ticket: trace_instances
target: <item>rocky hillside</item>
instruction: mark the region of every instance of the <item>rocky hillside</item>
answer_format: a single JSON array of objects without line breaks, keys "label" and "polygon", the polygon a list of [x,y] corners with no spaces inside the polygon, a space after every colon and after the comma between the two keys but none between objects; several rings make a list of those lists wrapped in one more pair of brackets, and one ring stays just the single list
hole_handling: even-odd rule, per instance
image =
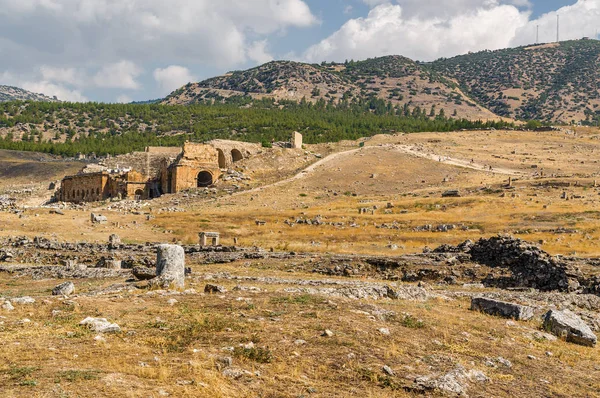
[{"label": "rocky hillside", "polygon": [[313,65],[287,61],[274,61],[246,71],[237,71],[197,83],[190,83],[171,94],[162,102],[166,104],[190,104],[207,101],[238,101],[244,104],[252,99],[271,98],[278,100],[310,101],[315,102],[320,100],[336,103],[378,98],[391,102],[394,106],[414,108],[418,107],[429,112],[439,113],[472,119],[497,119],[496,115],[472,101],[463,94],[457,84],[432,71],[423,68],[412,60],[397,55],[363,61],[334,64]]},{"label": "rocky hillside", "polygon": [[162,102],[168,104],[189,104],[207,101],[239,101],[242,105],[261,98],[273,98],[277,100],[305,100],[315,102],[321,100],[336,103],[374,98],[384,99],[399,107],[419,108],[438,113],[442,110],[444,114],[473,119],[511,118],[525,120],[535,119],[545,121],[569,123],[573,121],[593,123],[600,118],[600,93],[598,89],[600,78],[600,40],[578,40],[565,42],[474,53],[428,63],[420,63],[401,56],[389,56],[362,61],[314,65],[285,61],[276,61],[245,71],[237,71],[198,83],[191,83],[174,92]]},{"label": "rocky hillside", "polygon": [[428,66],[435,71],[458,81],[464,92],[497,114],[506,117],[566,122],[590,120],[600,117],[600,92],[598,86],[600,79],[600,40],[579,40],[565,42],[470,54],[436,61]]},{"label": "rocky hillside", "polygon": [[34,101],[55,102],[59,100],[55,97],[52,98],[44,95],[31,92],[20,88],[9,86],[0,85],[0,102],[17,101]]}]

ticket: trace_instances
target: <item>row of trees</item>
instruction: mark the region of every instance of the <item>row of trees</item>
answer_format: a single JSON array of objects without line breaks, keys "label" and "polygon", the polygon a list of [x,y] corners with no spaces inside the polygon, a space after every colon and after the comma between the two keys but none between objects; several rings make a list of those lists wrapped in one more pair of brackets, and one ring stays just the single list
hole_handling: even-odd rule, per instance
[{"label": "row of trees", "polygon": [[82,103],[47,103],[29,102],[0,103],[0,127],[11,127],[18,123],[27,124],[37,131],[51,131],[52,138],[44,140],[37,139],[15,140],[7,136],[0,140],[0,148],[43,152],[71,157],[77,153],[118,154],[141,150],[146,146],[177,146],[186,141],[206,141],[219,138],[267,143],[273,140],[287,140],[291,131],[301,131],[306,143],[332,142],[394,132],[452,131],[462,129],[504,128],[510,126],[503,122],[487,122],[452,119],[443,114],[407,105],[399,107],[380,99],[371,98],[366,100],[341,103],[335,106],[322,100],[314,104],[306,101],[296,102],[275,102],[269,99],[255,101],[251,107],[242,107],[232,104],[204,104],[183,106]]}]

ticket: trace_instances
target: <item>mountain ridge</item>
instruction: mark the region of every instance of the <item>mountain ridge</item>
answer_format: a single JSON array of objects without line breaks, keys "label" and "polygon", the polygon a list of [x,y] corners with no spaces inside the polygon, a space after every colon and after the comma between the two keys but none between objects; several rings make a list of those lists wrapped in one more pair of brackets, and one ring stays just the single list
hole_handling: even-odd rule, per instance
[{"label": "mountain ridge", "polygon": [[31,101],[54,102],[60,101],[55,97],[51,97],[41,94],[31,92],[21,88],[12,86],[4,85],[0,85],[0,102],[19,101]]},{"label": "mountain ridge", "polygon": [[492,51],[487,50],[429,62],[414,61],[403,56],[395,55],[341,63],[310,64],[291,61],[274,61],[243,71],[236,71],[184,86],[167,96],[161,103],[173,105],[185,105],[210,101],[249,103],[256,99],[271,98],[277,101],[324,101],[337,104],[347,101],[367,101],[371,98],[385,99],[393,106],[414,108],[471,119],[493,120],[497,119],[538,120],[553,123],[587,122],[600,121],[600,40],[575,40],[556,43],[539,44]]}]

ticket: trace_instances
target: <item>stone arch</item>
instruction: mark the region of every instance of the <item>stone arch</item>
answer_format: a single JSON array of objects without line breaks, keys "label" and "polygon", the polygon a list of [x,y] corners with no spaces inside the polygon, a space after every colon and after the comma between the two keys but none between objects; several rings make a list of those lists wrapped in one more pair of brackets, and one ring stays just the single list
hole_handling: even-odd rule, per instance
[{"label": "stone arch", "polygon": [[233,162],[237,162],[244,159],[242,152],[237,149],[232,149],[231,154]]},{"label": "stone arch", "polygon": [[142,200],[142,199],[144,196],[144,190],[141,189],[137,189],[135,192],[135,200]]},{"label": "stone arch", "polygon": [[200,171],[197,176],[197,187],[207,187],[213,184],[213,174],[208,171]]},{"label": "stone arch", "polygon": [[219,168],[221,168],[222,169],[227,167],[227,160],[224,153],[222,149],[217,149],[218,153],[218,160]]}]

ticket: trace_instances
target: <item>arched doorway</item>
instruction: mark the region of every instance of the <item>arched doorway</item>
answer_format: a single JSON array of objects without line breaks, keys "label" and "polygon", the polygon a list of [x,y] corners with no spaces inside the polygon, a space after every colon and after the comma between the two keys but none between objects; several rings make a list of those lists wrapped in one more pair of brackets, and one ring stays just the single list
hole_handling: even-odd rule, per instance
[{"label": "arched doorway", "polygon": [[213,177],[211,173],[207,171],[202,171],[198,174],[197,179],[197,187],[207,187],[213,184]]},{"label": "arched doorway", "polygon": [[226,158],[222,150],[220,149],[218,149],[218,160],[219,168],[223,169],[227,167],[227,163]]},{"label": "arched doorway", "polygon": [[144,196],[144,190],[139,189],[135,191],[135,200],[138,201],[142,200]]},{"label": "arched doorway", "polygon": [[241,152],[239,150],[235,149],[234,148],[231,152],[233,162],[237,162],[241,160],[243,160],[243,156]]}]

